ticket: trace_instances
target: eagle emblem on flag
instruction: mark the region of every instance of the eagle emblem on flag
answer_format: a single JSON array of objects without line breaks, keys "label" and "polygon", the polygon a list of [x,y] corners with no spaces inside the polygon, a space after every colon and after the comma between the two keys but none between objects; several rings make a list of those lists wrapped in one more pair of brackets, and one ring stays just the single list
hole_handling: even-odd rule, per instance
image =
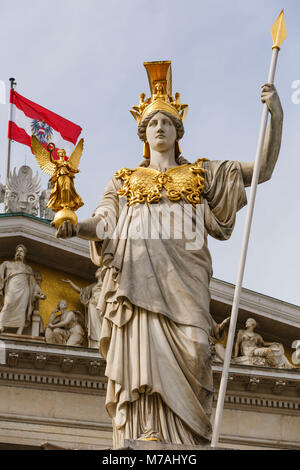
[{"label": "eagle emblem on flag", "polygon": [[50,139],[52,136],[53,131],[52,127],[45,122],[46,121],[40,121],[36,119],[33,119],[31,125],[32,134],[36,136],[38,140],[42,143],[48,143]]}]

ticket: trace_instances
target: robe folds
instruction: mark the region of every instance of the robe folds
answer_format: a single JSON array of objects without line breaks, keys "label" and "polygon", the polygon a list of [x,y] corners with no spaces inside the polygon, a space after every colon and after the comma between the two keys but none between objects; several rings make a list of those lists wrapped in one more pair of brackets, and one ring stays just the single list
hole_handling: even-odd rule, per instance
[{"label": "robe folds", "polygon": [[101,331],[101,319],[98,314],[97,307],[97,300],[102,287],[96,283],[87,286],[80,289],[80,299],[81,303],[85,306],[87,319],[87,325],[88,335],[89,347],[97,349],[99,348],[99,342]]},{"label": "robe folds", "polygon": [[13,261],[4,261],[0,267],[0,327],[11,327],[18,328],[24,326],[33,309],[33,293],[36,282],[31,268],[25,264]]},{"label": "robe folds", "polygon": [[[210,359],[209,337],[212,333],[213,323],[209,308],[210,301],[209,284],[212,274],[212,264],[207,242],[208,234],[220,240],[228,240],[234,227],[236,212],[247,203],[240,164],[234,161],[204,161],[205,187],[201,204],[195,207],[182,200],[176,203],[169,200],[164,192],[160,201],[156,204],[145,203],[128,206],[125,198],[119,198],[117,192],[123,184],[114,178],[110,181],[94,214],[99,219],[97,233],[99,241],[91,241],[91,256],[94,263],[103,266],[102,273],[103,284],[98,306],[102,322],[100,352],[106,360],[106,374],[108,381],[106,408],[113,421],[114,448],[122,447],[124,439],[157,438],[166,442],[189,444],[199,444],[210,440],[211,432],[210,414],[212,405],[213,387]],[[152,227],[160,226],[162,218],[166,221],[170,217],[172,227],[169,232],[165,226],[159,233],[167,230],[167,236],[153,236]],[[178,221],[179,214],[184,212],[191,222],[188,231],[182,220]],[[169,210],[176,208],[173,216]]]}]

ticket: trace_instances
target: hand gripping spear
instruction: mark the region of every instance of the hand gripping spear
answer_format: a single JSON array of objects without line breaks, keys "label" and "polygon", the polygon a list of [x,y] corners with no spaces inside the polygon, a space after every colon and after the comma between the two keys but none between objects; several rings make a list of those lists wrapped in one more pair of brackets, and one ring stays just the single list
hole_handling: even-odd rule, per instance
[{"label": "hand gripping spear", "polygon": [[[266,131],[268,118],[268,109],[265,103],[263,109],[259,136],[255,160],[248,206],[239,265],[233,301],[228,337],[224,362],[218,397],[212,438],[211,447],[217,447],[218,445],[220,428],[223,411],[226,390],[230,363],[236,326],[241,290],[247,253],[249,239],[257,188],[260,170],[262,154]],[[273,41],[272,55],[268,79],[268,84],[273,84],[279,50],[281,45],[286,37],[286,29],[283,9],[271,29]]]}]

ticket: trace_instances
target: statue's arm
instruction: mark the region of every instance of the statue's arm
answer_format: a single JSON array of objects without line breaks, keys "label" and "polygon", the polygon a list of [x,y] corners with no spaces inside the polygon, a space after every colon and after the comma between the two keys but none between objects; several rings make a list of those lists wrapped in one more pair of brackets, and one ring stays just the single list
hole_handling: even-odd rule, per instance
[{"label": "statue's arm", "polygon": [[264,341],[264,338],[263,340],[262,336],[259,335],[259,340],[261,345],[264,346],[270,346],[274,344],[278,344],[277,343]]},{"label": "statue's arm", "polygon": [[75,236],[92,241],[102,241],[111,226],[116,223],[118,216],[118,209],[119,199],[117,193],[117,185],[113,178],[107,186],[104,192],[102,199],[93,216],[78,223],[76,227],[68,221],[59,227],[56,233],[56,238],[69,238]]},{"label": "statue's arm", "polygon": [[76,236],[85,239],[93,241],[100,241],[103,239],[97,234],[101,234],[105,231],[104,228],[105,224],[102,218],[98,216],[95,216],[84,220],[78,223],[76,227],[69,221],[64,222],[58,229],[56,233],[56,238],[70,238]]},{"label": "statue's arm", "polygon": [[73,318],[73,313],[71,310],[67,315],[65,319],[65,320],[59,322],[55,324],[55,327],[59,328],[63,328],[68,326],[71,322]]},{"label": "statue's arm", "polygon": [[233,357],[237,357],[239,356],[239,352],[240,346],[242,340],[243,330],[239,330],[236,341],[234,349],[234,352]]},{"label": "statue's arm", "polygon": [[218,324],[216,323],[214,319],[212,319],[213,321],[213,331],[214,337],[218,340],[222,340],[222,337],[225,329],[228,325],[230,322],[230,317],[227,317],[222,323]]},{"label": "statue's arm", "polygon": [[59,310],[57,307],[51,314],[49,318],[48,325],[48,326],[53,324],[53,322],[55,319],[55,315]]},{"label": "statue's arm", "polygon": [[61,281],[66,283],[69,284],[72,289],[78,293],[80,293],[81,290],[79,286],[77,286],[74,282],[69,279],[61,279]]},{"label": "statue's arm", "polygon": [[[259,184],[267,181],[271,178],[280,150],[282,133],[283,117],[283,112],[279,97],[275,88],[274,85],[265,84],[262,88],[261,97],[262,102],[266,104],[271,115],[270,123],[266,133],[264,144],[259,177]],[[241,166],[242,174],[245,186],[250,186],[254,168],[254,161],[252,162],[240,162]]]}]

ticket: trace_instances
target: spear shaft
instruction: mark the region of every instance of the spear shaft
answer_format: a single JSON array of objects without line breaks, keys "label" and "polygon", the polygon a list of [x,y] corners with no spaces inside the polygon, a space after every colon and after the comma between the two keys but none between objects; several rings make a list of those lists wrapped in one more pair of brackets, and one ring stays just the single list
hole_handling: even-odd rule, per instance
[{"label": "spear shaft", "polygon": [[[257,147],[248,205],[239,264],[233,302],[227,342],[222,374],[220,384],[214,424],[211,446],[218,447],[221,422],[222,418],[229,371],[238,313],[241,292],[249,240],[257,188],[263,151],[264,142],[265,138],[268,118],[268,109],[266,104],[264,104],[262,114],[260,130]],[[274,44],[273,47],[268,79],[268,84],[273,84],[276,69],[278,54],[280,49],[280,45],[286,37],[284,19],[282,11],[274,25],[279,22],[278,30],[276,30],[276,38],[274,39],[273,30],[272,32]]]},{"label": "spear shaft", "polygon": [[[12,118],[12,104],[9,99],[9,106],[8,125],[8,132],[7,151],[6,170],[6,185],[7,185],[10,173],[10,169],[11,151],[11,145],[12,139],[9,137],[10,133],[10,129]],[[13,91],[15,84],[16,86],[15,78],[10,78],[10,94],[12,89]]]}]

